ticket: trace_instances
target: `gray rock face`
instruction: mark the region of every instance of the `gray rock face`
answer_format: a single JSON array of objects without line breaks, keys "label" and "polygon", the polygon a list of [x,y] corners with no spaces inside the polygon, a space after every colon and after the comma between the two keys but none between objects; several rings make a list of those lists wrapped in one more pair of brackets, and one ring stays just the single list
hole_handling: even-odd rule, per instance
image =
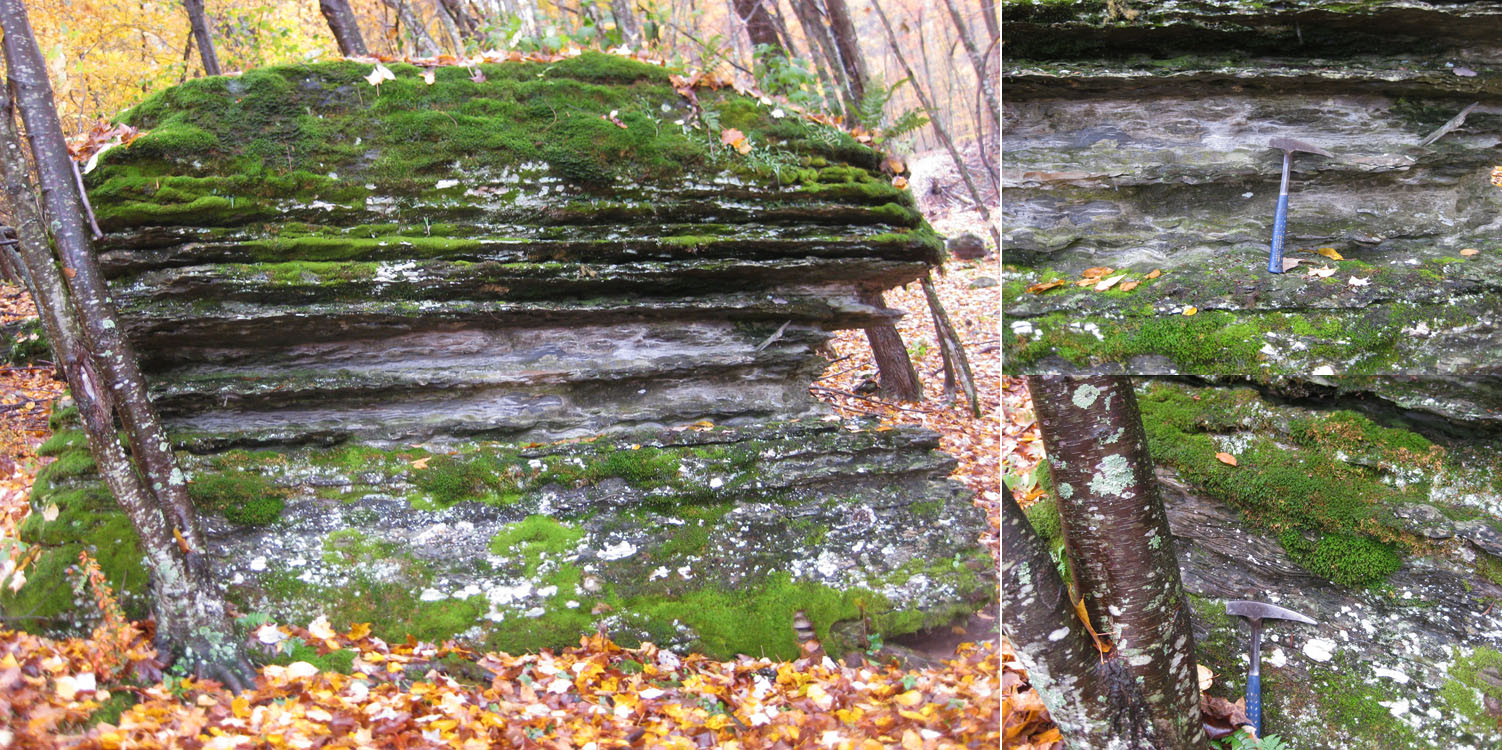
[{"label": "gray rock face", "polygon": [[[1502,191],[1491,183],[1492,151],[1502,139],[1497,77],[1487,63],[1502,52],[1474,32],[1500,23],[1495,7],[1474,4],[1374,3],[1339,9],[1320,3],[1265,4],[1228,2],[1154,6],[1129,19],[1087,21],[1094,4],[1010,13],[1005,112],[1004,205],[1008,270],[1004,300],[1015,331],[1006,341],[1014,370],[1079,369],[1258,375],[1429,373],[1467,377],[1497,373],[1502,310],[1496,237],[1502,215]],[[1293,162],[1285,258],[1301,262],[1281,275],[1265,271],[1283,155],[1268,140],[1292,137],[1328,149],[1333,158],[1298,153]],[[1105,267],[1141,284],[1130,291],[1099,292],[1071,284],[1034,294],[1025,289],[1058,277],[1077,280],[1090,267]],[[1429,144],[1422,142],[1473,101],[1479,103],[1460,124]],[[1178,318],[1192,306],[1202,319]]]},{"label": "gray rock face", "polygon": [[[939,241],[879,167],[880,158],[845,135],[781,117],[751,100],[707,91],[691,106],[655,67],[591,54],[551,67],[493,66],[482,84],[442,71],[432,87],[405,66],[377,92],[354,63],[253,71],[240,78],[191,82],[142,105],[132,116],[149,134],[106,157],[89,182],[102,225],[101,260],[209,526],[210,556],[243,609],[292,618],[324,613],[336,621],[371,621],[389,637],[464,637],[509,650],[568,645],[599,626],[626,642],[644,640],[714,653],[797,653],[793,616],[802,610],[822,639],[841,632],[900,634],[961,620],[995,598],[995,578],[978,538],[985,519],[946,475],[954,466],[930,433],[836,419],[807,394],[830,330],[887,321],[894,313],[860,303],[862,291],[917,279],[940,255]],[[49,547],[47,567],[99,539],[70,516],[68,525],[36,521],[27,535]],[[39,481],[38,506],[65,501],[80,514],[98,486],[85,469]],[[735,123],[758,146],[745,161],[708,139],[699,115]],[[66,603],[45,598],[53,576],[0,603],[33,616],[66,617]],[[108,574],[131,598],[143,583],[125,554]]]}]

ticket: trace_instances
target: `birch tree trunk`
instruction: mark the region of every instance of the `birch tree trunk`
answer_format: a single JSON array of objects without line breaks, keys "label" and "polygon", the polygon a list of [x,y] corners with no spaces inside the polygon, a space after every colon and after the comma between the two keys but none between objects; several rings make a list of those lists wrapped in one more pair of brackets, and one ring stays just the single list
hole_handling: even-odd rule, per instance
[{"label": "birch tree trunk", "polygon": [[[202,561],[204,544],[183,476],[149,400],[135,356],[124,337],[92,253],[75,184],[73,166],[64,141],[45,68],[21,0],[0,0],[0,17],[9,82],[27,130],[52,234],[51,243],[37,230],[41,218],[27,218],[22,239],[30,271],[56,332],[59,355],[90,434],[90,445],[102,474],[135,528],[153,574],[153,607],[158,620],[158,643],[163,653],[185,661],[194,672],[241,687],[250,669],[236,640],[222,595],[208,579]],[[12,121],[7,116],[3,129],[7,181],[13,190],[12,209],[25,216],[31,205],[22,193],[29,181]],[[128,458],[115,435],[114,417],[117,412],[130,443],[131,454]],[[60,256],[63,274],[48,248],[54,246]]]},{"label": "birch tree trunk", "polygon": [[1201,721],[1193,636],[1173,543],[1130,380],[1114,376],[1071,377],[1053,375],[1027,377],[1050,464],[1065,540],[1078,588],[1097,632],[1109,635],[1145,697],[1158,750],[1206,747],[1208,740]]},{"label": "birch tree trunk", "polygon": [[1067,587],[1060,578],[1046,547],[1011,497],[1002,499],[1001,538],[1003,553],[1001,566],[1002,634],[1009,639],[1028,674],[1029,682],[1047,707],[1067,746],[1073,750],[1141,747],[1150,731],[1140,690],[1123,669],[1115,653],[1102,656],[1074,610]]},{"label": "birch tree trunk", "polygon": [[369,54],[358,25],[357,19],[347,0],[320,0],[319,7],[328,24],[342,55],[349,57],[365,56]]},{"label": "birch tree trunk", "polygon": [[943,0],[960,40],[967,53],[975,70],[978,83],[991,115],[997,123],[1000,118],[1000,108],[994,81],[987,75],[984,57],[975,42],[956,5],[954,0]]},{"label": "birch tree trunk", "polygon": [[222,71],[217,56],[204,8],[204,0],[183,0],[190,22],[191,32],[199,49],[206,76],[222,75]]}]

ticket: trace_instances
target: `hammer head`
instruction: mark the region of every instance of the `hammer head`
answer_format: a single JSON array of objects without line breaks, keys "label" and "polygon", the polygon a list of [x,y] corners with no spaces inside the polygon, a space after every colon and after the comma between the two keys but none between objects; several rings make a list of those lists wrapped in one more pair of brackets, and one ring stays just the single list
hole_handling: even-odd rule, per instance
[{"label": "hammer head", "polygon": [[1315,620],[1306,616],[1288,609],[1274,605],[1260,602],[1244,600],[1226,601],[1226,610],[1228,614],[1244,617],[1254,621],[1259,621],[1263,619],[1282,619],[1291,620],[1308,624],[1317,624]]},{"label": "hammer head", "polygon": [[1312,153],[1327,157],[1333,156],[1330,152],[1308,143],[1290,138],[1280,137],[1269,140],[1269,147],[1282,150],[1288,153],[1298,151]]}]

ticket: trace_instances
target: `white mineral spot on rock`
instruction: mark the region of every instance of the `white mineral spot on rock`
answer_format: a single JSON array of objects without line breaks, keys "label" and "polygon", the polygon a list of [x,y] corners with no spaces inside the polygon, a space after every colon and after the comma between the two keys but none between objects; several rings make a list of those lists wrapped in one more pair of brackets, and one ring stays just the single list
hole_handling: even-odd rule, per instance
[{"label": "white mineral spot on rock", "polygon": [[1332,376],[1336,374],[1332,366],[1326,365],[1322,365],[1311,371],[1311,375],[1320,376]]},{"label": "white mineral spot on rock", "polygon": [[649,581],[664,578],[669,574],[669,570],[664,566],[660,566],[653,570],[649,577]]},{"label": "white mineral spot on rock", "polygon": [[536,618],[541,617],[545,612],[545,608],[538,606],[525,611],[524,616],[530,618]]},{"label": "white mineral spot on rock", "polygon": [[1287,656],[1281,647],[1274,649],[1267,659],[1268,666],[1280,668],[1287,664]]},{"label": "white mineral spot on rock", "polygon": [[1010,327],[1014,334],[1024,336],[1030,335],[1034,332],[1034,328],[1030,321],[1023,320],[1011,322]]},{"label": "white mineral spot on rock", "polygon": [[692,568],[687,565],[678,568],[677,572],[683,579],[687,580],[692,578]]},{"label": "white mineral spot on rock", "polygon": [[1383,667],[1378,667],[1373,670],[1374,676],[1390,679],[1400,684],[1407,684],[1410,678],[1403,672]]},{"label": "white mineral spot on rock", "polygon": [[264,571],[267,566],[267,560],[265,556],[258,556],[250,561],[249,568],[254,571]]},{"label": "white mineral spot on rock", "polygon": [[536,595],[544,598],[554,596],[557,592],[559,588],[555,585],[550,585],[536,590]]},{"label": "white mineral spot on rock", "polygon": [[1398,718],[1409,711],[1410,703],[1408,699],[1405,698],[1394,701],[1377,701],[1378,705],[1388,708],[1389,712],[1393,717]]},{"label": "white mineral spot on rock", "polygon": [[577,600],[568,600],[565,604],[566,607],[570,609],[576,609],[581,605]]},{"label": "white mineral spot on rock", "polygon": [[1326,662],[1331,659],[1336,645],[1332,640],[1316,638],[1309,641],[1303,646],[1303,651],[1305,655],[1314,660],[1320,662]]},{"label": "white mineral spot on rock", "polygon": [[447,598],[447,594],[432,588],[426,588],[421,592],[420,599],[421,601],[428,602],[441,600]]},{"label": "white mineral spot on rock", "polygon": [[623,559],[636,553],[637,549],[634,545],[627,541],[623,541],[616,544],[610,545],[605,548],[598,553],[599,559],[610,561]]},{"label": "white mineral spot on rock", "polygon": [[1061,640],[1068,636],[1069,632],[1069,628],[1065,627],[1063,627],[1051,632],[1048,636],[1048,640],[1051,642],[1056,642]]},{"label": "white mineral spot on rock", "polygon": [[441,190],[459,185],[459,181],[454,179],[444,179],[436,182],[435,184],[435,188]]},{"label": "white mineral spot on rock", "polygon": [[709,485],[711,489],[718,489],[724,485],[724,480],[719,477],[714,477],[710,479]]}]

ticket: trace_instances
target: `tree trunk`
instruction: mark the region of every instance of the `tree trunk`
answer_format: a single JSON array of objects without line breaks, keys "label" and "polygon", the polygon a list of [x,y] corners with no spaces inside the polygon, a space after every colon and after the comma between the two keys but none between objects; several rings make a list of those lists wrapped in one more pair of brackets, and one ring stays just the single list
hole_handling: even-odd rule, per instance
[{"label": "tree trunk", "polygon": [[1172,537],[1151,462],[1132,386],[1128,378],[1111,376],[1071,377],[1054,375],[1027,377],[1050,465],[1066,543],[1078,588],[1097,632],[1111,636],[1143,692],[1159,750],[1205,747],[1208,741],[1201,722],[1193,638]]},{"label": "tree trunk", "polygon": [[779,37],[775,21],[760,0],[732,0],[735,14],[742,22],[753,45],[766,45],[781,51],[785,56],[787,52]]},{"label": "tree trunk", "polygon": [[479,30],[479,22],[468,10],[462,0],[440,0],[443,8],[453,20],[465,43],[474,45],[477,50],[484,46],[484,39]]},{"label": "tree trunk", "polygon": [[872,6],[881,21],[894,54],[902,66],[907,76],[911,80],[913,88],[927,114],[931,117],[931,125],[953,160],[962,179],[975,202],[978,210],[987,224],[996,246],[1000,248],[1000,231],[992,217],[989,207],[976,185],[962,156],[955,146],[943,124],[939,112],[918,82],[916,75],[903,54],[891,24],[878,1],[872,0]]},{"label": "tree trunk", "polygon": [[204,0],[183,0],[189,17],[192,36],[195,40],[200,53],[206,75],[221,75],[222,71],[215,50],[204,7]]},{"label": "tree trunk", "polygon": [[321,13],[325,17],[342,55],[346,57],[363,57],[369,54],[358,25],[357,19],[347,0],[320,0],[319,4]]},{"label": "tree trunk", "polygon": [[[922,395],[921,383],[902,339],[894,325],[889,323],[864,329],[879,371],[879,389],[883,396],[911,402],[921,401]],[[862,303],[884,310],[888,309],[885,304],[881,290],[862,291],[860,298]]]},{"label": "tree trunk", "polygon": [[611,12],[618,29],[621,31],[623,43],[635,47],[641,44],[643,39],[641,25],[634,11],[632,0],[610,0]]},{"label": "tree trunk", "polygon": [[953,394],[956,383],[964,395],[972,413],[977,418],[981,417],[978,395],[970,366],[961,341],[948,316],[937,293],[930,274],[925,273],[922,284],[935,325],[935,331],[942,355],[945,372],[945,394]]},{"label": "tree trunk", "polygon": [[844,0],[824,0],[830,29],[845,72],[852,100],[858,104],[864,100],[869,80],[865,62],[858,43],[858,34]]},{"label": "tree trunk", "polygon": [[1000,37],[1000,33],[996,10],[996,4],[995,0],[981,0],[980,5],[981,5],[982,15],[989,37],[993,43],[999,43]]},{"label": "tree trunk", "polygon": [[1001,500],[1001,546],[1006,551],[1001,562],[1002,629],[1028,673],[1029,682],[1042,699],[1070,749],[1087,750],[1114,747],[1141,747],[1149,728],[1141,693],[1129,674],[1123,675],[1118,651],[1102,656],[1075,611],[1067,588],[1059,576],[1047,550],[1011,496]]},{"label": "tree trunk", "polygon": [[[55,246],[67,274],[60,273],[40,230],[22,236],[22,245],[30,244],[28,266],[43,297],[37,304],[47,306],[59,339],[54,342],[91,436],[91,449],[104,477],[138,533],[153,577],[153,603],[158,622],[158,642],[164,654],[184,659],[196,673],[241,686],[250,669],[236,641],[223,598],[207,578],[202,561],[204,544],[183,475],[148,398],[134,353],[124,339],[89,243],[73,173],[43,62],[21,0],[0,0],[0,26],[5,30],[4,51],[11,86],[28,133]],[[9,183],[24,186],[27,175],[10,119],[3,126],[9,138],[5,148]],[[133,454],[127,458],[115,435],[113,412],[118,411]],[[26,214],[29,206],[24,196],[13,196],[12,209]],[[40,228],[41,220],[33,217],[24,223]]]},{"label": "tree trunk", "polygon": [[413,11],[411,7],[411,0],[383,0],[384,4],[397,13],[399,23],[406,26],[414,45],[415,55],[419,57],[432,57],[438,54],[439,48],[426,27]]},{"label": "tree trunk", "polygon": [[851,99],[850,90],[845,69],[840,61],[840,57],[831,34],[813,0],[789,0],[792,7],[806,36],[811,40],[810,44],[817,47],[830,73],[830,77],[838,82],[836,87],[837,102],[842,102],[847,122],[853,116],[858,102]]},{"label": "tree trunk", "polygon": [[987,75],[984,57],[974,41],[953,0],[944,0],[960,41],[964,47],[971,61],[976,73],[978,84],[992,116],[998,123],[1000,118],[1000,108],[994,81]]}]

